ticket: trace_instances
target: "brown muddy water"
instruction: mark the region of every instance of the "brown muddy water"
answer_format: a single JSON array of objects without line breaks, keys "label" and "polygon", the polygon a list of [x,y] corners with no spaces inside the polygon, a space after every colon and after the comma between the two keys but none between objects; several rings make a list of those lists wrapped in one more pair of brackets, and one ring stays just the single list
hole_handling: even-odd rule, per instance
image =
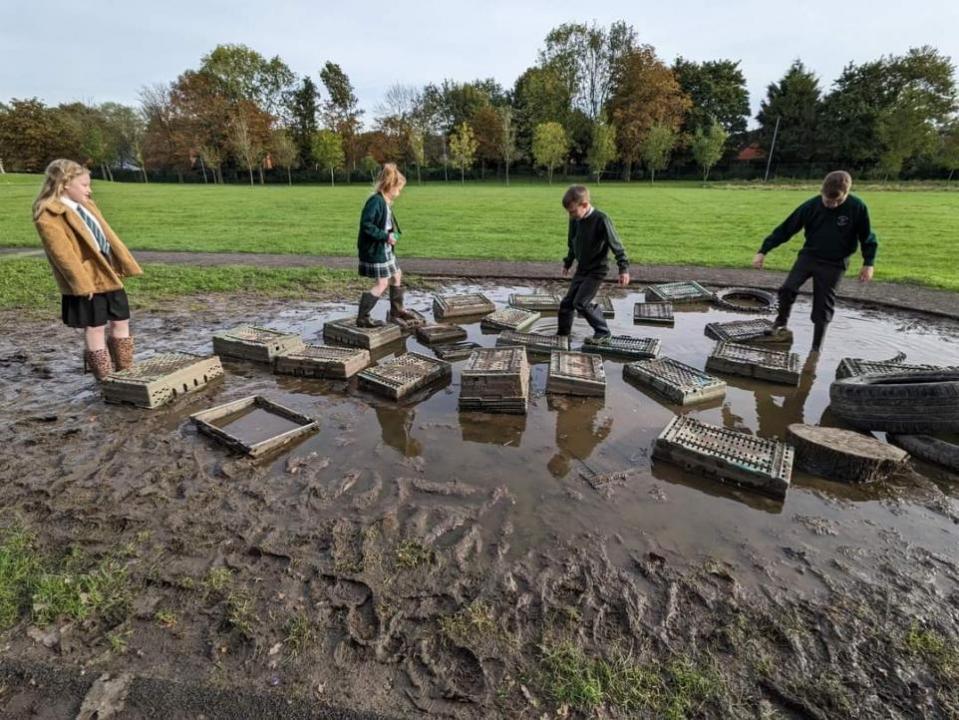
[{"label": "brown muddy water", "polygon": [[[842,356],[882,360],[904,351],[910,363],[959,364],[959,323],[885,309],[841,305],[819,358],[810,357],[809,301],[800,298],[793,311],[793,348],[804,363],[801,384],[795,388],[725,375],[725,399],[681,409],[624,381],[621,361],[606,358],[606,399],[546,396],[547,363],[531,361],[531,400],[526,417],[457,411],[460,360],[449,383],[395,403],[358,389],[356,381],[320,381],[273,375],[268,367],[224,359],[226,378],[172,407],[153,412],[101,403],[91,377],[80,375],[79,336],[55,324],[14,327],[0,339],[0,498],[9,518],[15,513],[51,547],[75,542],[95,554],[136,538],[156,564],[142,570],[149,608],[171,604],[184,616],[173,635],[141,613],[128,620],[139,654],[114,659],[98,644],[56,655],[14,633],[13,656],[45,660],[58,657],[105,667],[118,662],[145,673],[288,688],[344,705],[405,715],[421,710],[457,717],[539,717],[558,696],[532,669],[556,611],[579,618],[571,635],[595,655],[623,643],[638,657],[717,651],[697,634],[729,624],[717,608],[762,607],[764,621],[808,611],[805,634],[777,636],[773,671],[761,673],[739,652],[726,681],[736,698],[711,701],[687,716],[755,717],[764,707],[797,717],[878,717],[855,707],[885,708],[880,651],[852,659],[870,668],[849,679],[845,624],[863,622],[864,609],[829,610],[857,598],[874,609],[875,628],[894,621],[899,638],[916,622],[936,620],[937,633],[953,638],[959,625],[959,477],[918,461],[886,483],[854,488],[796,471],[784,502],[764,498],[651,459],[653,440],[676,412],[767,438],[783,438],[790,422],[842,426],[828,410],[830,384]],[[323,322],[355,312],[352,304],[204,300],[134,318],[138,354],[177,350],[209,354],[213,332],[247,321],[297,333],[321,343]],[[188,417],[193,412],[256,393],[320,421],[320,431],[255,462],[234,455],[198,433]],[[660,338],[663,354],[702,369],[714,342],[703,334],[705,323],[758,317],[700,305],[675,307],[675,328],[632,324],[632,309],[642,291],[611,290],[616,317],[608,321],[613,333]],[[263,629],[244,633],[252,645],[223,648],[222,608],[185,592],[213,567],[227,567],[255,597]],[[267,651],[283,641],[283,618],[298,613],[317,618],[316,667],[279,666]],[[898,717],[948,717],[951,699],[936,695],[941,678],[927,669],[896,681],[923,692],[898,702]],[[457,635],[444,621],[479,603],[517,644],[497,647]],[[501,307],[510,295],[556,287],[459,283],[445,285],[442,292],[484,292]],[[408,290],[408,306],[431,318],[431,295]],[[465,326],[470,340],[491,347],[497,339],[474,322]],[[843,689],[827,692],[803,684],[809,672]],[[411,337],[384,352],[432,351]],[[577,318],[572,345],[577,349],[590,328]],[[836,624],[835,637],[823,639],[822,618]],[[549,333],[556,320],[546,316],[535,329]]]}]

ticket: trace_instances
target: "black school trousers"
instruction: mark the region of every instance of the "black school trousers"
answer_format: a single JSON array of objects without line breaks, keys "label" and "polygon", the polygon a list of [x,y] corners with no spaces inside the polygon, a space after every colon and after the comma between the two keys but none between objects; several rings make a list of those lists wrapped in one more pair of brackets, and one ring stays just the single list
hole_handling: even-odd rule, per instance
[{"label": "black school trousers", "polygon": [[778,291],[779,309],[776,324],[786,325],[793,304],[801,287],[810,277],[813,281],[813,302],[811,319],[814,324],[825,324],[831,321],[834,314],[837,291],[846,269],[845,264],[820,259],[808,254],[800,253],[797,258],[785,281]]}]

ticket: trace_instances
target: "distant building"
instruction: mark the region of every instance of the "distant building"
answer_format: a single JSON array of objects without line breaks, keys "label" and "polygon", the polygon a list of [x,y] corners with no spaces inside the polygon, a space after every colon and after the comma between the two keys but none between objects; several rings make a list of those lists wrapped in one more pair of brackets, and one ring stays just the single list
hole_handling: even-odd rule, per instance
[{"label": "distant building", "polygon": [[761,160],[765,160],[767,156],[766,151],[761,148],[758,143],[751,143],[739,151],[735,159],[737,162],[748,162]]}]

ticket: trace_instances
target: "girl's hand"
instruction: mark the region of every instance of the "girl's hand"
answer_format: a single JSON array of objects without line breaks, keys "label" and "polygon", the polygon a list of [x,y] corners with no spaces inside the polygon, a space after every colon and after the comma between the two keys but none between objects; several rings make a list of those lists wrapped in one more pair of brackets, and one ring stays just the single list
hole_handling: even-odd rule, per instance
[{"label": "girl's hand", "polygon": [[396,239],[392,233],[389,233],[387,243],[391,246],[395,246],[396,242]]},{"label": "girl's hand", "polygon": [[93,293],[89,293],[86,299],[91,301],[94,295]]}]

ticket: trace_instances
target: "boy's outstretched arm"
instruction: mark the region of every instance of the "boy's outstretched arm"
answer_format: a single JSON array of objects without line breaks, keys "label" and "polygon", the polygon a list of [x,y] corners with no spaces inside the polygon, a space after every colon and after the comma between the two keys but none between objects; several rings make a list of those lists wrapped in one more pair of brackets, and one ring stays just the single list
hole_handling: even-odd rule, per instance
[{"label": "boy's outstretched arm", "polygon": [[874,270],[873,268],[878,249],[878,241],[875,235],[871,230],[871,224],[867,209],[864,206],[862,216],[858,224],[857,231],[857,235],[863,260],[863,266],[860,271],[858,279],[862,282],[867,282],[872,279]]},{"label": "boy's outstretched arm", "polygon": [[628,269],[629,269],[629,261],[623,245],[616,232],[611,220],[607,217],[605,220],[605,224],[608,243],[615,256],[619,273],[618,281],[620,285],[628,285],[630,280]]},{"label": "boy's outstretched arm", "polygon": [[757,269],[762,269],[765,257],[772,249],[786,242],[803,228],[804,222],[806,202],[797,208],[778,226],[765,238],[760,249],[755,256],[752,263],[753,267]]},{"label": "boy's outstretched arm", "polygon": [[568,226],[567,253],[563,261],[563,277],[567,277],[575,259],[575,251],[574,244],[575,234],[574,221],[571,219]]}]

